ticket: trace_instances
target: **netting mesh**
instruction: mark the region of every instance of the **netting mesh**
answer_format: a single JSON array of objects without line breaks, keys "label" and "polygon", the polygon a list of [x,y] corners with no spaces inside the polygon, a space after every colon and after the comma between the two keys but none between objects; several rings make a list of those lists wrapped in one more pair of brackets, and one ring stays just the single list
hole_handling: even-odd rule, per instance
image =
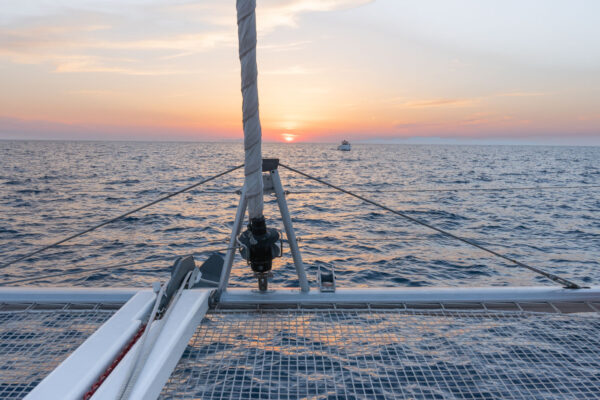
[{"label": "netting mesh", "polygon": [[99,305],[73,305],[63,304],[47,305],[25,304],[0,304],[0,399],[17,399],[25,397],[39,382],[72,352],[102,324],[114,314],[117,306]]},{"label": "netting mesh", "polygon": [[373,399],[600,399],[600,322],[596,313],[564,315],[523,312],[435,312],[396,310],[361,311],[349,310],[289,311],[246,312],[209,312],[197,330],[161,395],[162,399],[296,399],[300,398],[323,399]]}]

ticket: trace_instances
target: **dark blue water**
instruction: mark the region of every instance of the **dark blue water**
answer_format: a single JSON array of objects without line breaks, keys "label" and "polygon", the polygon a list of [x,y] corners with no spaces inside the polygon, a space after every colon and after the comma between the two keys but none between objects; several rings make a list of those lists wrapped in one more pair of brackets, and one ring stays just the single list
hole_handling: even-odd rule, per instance
[{"label": "dark blue water", "polygon": [[[500,252],[546,270],[586,284],[600,283],[600,187],[552,190],[460,191],[406,191],[417,189],[461,189],[512,187],[600,185],[600,147],[372,145],[354,145],[351,153],[338,152],[333,144],[264,144],[264,157],[278,157],[288,164],[349,189],[442,228],[476,240]],[[243,153],[242,144],[197,143],[51,142],[0,141],[0,264],[77,231],[241,163]],[[287,198],[310,279],[314,282],[317,265],[335,267],[339,286],[457,286],[550,284],[545,279],[391,214],[282,170],[283,185],[292,192]],[[1,281],[55,272],[107,267],[95,272],[44,279],[33,284],[104,286],[143,286],[167,277],[172,263],[163,260],[133,266],[113,267],[125,263],[195,253],[200,261],[211,252],[225,248],[239,197],[233,192],[242,185],[242,172],[237,172],[155,206],[60,247],[0,271]],[[296,283],[289,250],[275,268],[274,285],[293,287]],[[247,266],[238,258],[231,278],[235,286],[255,286]],[[266,216],[281,228],[274,197],[266,198]]]}]

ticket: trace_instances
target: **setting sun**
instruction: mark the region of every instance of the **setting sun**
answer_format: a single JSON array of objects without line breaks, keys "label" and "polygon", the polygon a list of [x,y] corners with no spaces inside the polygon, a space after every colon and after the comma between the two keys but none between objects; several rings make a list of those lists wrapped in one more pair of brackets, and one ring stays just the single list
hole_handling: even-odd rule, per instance
[{"label": "setting sun", "polygon": [[[597,19],[600,1],[576,0],[569,2],[530,1],[527,7],[544,13],[524,12],[522,3],[516,0],[502,2],[502,6],[469,6],[469,13],[448,1],[346,0],[262,0],[258,2],[257,74],[262,140],[269,142],[339,142],[350,135],[353,141],[401,142],[494,141],[579,144],[600,144],[600,72],[600,30]],[[230,141],[240,139],[242,130],[239,52],[234,2],[214,0],[173,2],[165,0],[63,0],[59,2],[34,0],[5,2],[0,23],[0,139],[60,139]]]},{"label": "setting sun", "polygon": [[282,137],[285,142],[290,142],[294,141],[297,136],[298,135],[287,133],[283,133],[285,134],[281,134]]}]

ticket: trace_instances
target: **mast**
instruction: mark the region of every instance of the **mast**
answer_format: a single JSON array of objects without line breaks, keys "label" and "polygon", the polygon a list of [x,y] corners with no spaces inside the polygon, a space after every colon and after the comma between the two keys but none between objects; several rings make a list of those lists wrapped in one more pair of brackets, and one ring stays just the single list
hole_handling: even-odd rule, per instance
[{"label": "mast", "polygon": [[239,57],[241,65],[241,89],[243,97],[243,119],[245,162],[245,177],[246,195],[248,202],[248,210],[250,221],[263,218],[263,192],[262,169],[261,136],[261,126],[259,116],[259,107],[258,98],[256,48],[257,40],[255,7],[256,9],[256,0],[236,0],[239,49]]},{"label": "mast", "polygon": [[245,194],[247,201],[249,220],[248,229],[240,235],[239,241],[244,247],[241,256],[247,260],[258,280],[258,287],[261,292],[266,292],[273,259],[281,252],[277,244],[280,236],[276,229],[268,228],[263,213],[263,179],[262,175],[263,163],[261,151],[261,128],[259,115],[256,50],[257,38],[256,25],[256,0],[237,0],[236,4],[237,12],[239,55],[241,66],[241,89],[243,97],[243,118],[245,161]]},{"label": "mast", "polygon": [[[268,289],[268,279],[271,274],[273,259],[282,255],[282,245],[277,229],[268,227],[263,212],[263,172],[266,172],[267,186],[276,193],[279,206],[302,291],[306,293],[310,290],[285,200],[285,196],[277,170],[279,159],[263,160],[261,152],[261,127],[259,115],[256,50],[257,44],[256,19],[256,0],[236,0],[239,52],[241,68],[241,81],[245,160],[245,180],[230,240],[230,246],[223,264],[217,297],[226,289],[236,249],[239,244],[242,258],[247,261],[258,281],[259,291],[265,293]],[[246,207],[250,218],[247,230],[240,234]]]}]

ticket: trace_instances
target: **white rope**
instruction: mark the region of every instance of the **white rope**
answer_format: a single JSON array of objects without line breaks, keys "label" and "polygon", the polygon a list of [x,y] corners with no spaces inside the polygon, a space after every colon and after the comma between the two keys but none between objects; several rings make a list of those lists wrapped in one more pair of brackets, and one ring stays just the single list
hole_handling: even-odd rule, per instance
[{"label": "white rope", "polygon": [[256,46],[257,40],[256,27],[255,0],[237,0],[237,16],[240,64],[241,64],[241,89],[243,97],[243,118],[245,161],[245,174],[246,196],[248,200],[248,210],[250,218],[256,218],[263,215],[263,193],[261,139],[261,128],[259,114],[257,79]]}]

